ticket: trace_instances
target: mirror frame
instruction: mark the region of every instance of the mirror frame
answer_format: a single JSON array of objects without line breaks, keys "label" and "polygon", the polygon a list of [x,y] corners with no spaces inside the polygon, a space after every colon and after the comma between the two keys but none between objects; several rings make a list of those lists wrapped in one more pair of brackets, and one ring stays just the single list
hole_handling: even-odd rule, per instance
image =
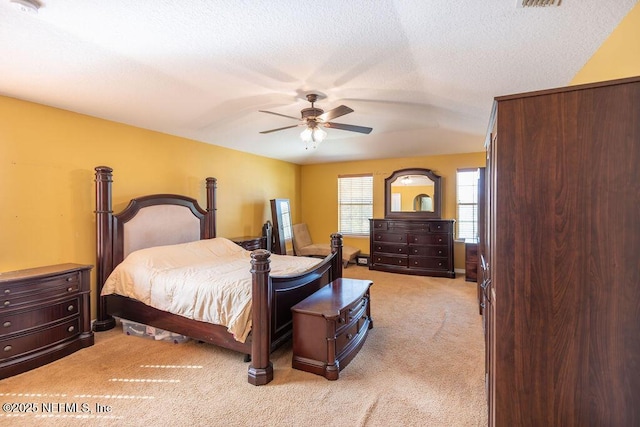
[{"label": "mirror frame", "polygon": [[[385,218],[418,219],[441,219],[441,208],[442,190],[441,177],[429,169],[419,168],[408,168],[394,171],[388,178],[385,178]],[[434,182],[433,207],[433,211],[415,211],[411,212],[399,211],[391,211],[391,188],[393,181],[404,175],[422,175],[427,177]]]},{"label": "mirror frame", "polygon": [[[273,227],[273,242],[272,253],[282,255],[294,255],[293,246],[292,221],[290,204],[289,199],[271,199],[270,201],[272,213]],[[285,232],[285,228],[289,230],[289,234]],[[286,209],[281,208],[286,204]],[[290,236],[287,238],[287,234]]]}]

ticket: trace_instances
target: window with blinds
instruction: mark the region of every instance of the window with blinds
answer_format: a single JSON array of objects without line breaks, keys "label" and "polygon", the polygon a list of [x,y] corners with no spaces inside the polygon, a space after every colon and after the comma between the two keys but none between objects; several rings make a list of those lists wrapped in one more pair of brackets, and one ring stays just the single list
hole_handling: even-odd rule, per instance
[{"label": "window with blinds", "polygon": [[478,184],[479,174],[478,169],[462,169],[457,171],[457,239],[474,240],[478,238]]},{"label": "window with blinds", "polygon": [[349,175],[349,176],[338,176],[338,232],[344,235],[369,235],[369,219],[373,217],[373,175]]}]

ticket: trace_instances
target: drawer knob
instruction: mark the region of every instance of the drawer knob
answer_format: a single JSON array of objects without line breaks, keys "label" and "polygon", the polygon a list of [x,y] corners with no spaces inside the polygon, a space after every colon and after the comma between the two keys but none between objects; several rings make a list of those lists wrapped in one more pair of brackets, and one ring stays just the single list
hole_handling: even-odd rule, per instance
[{"label": "drawer knob", "polygon": [[68,292],[72,292],[73,290],[73,288],[72,287],[68,287],[67,290]]},{"label": "drawer knob", "polygon": [[9,293],[11,292],[10,289],[6,289],[4,292],[5,295],[11,294]]},{"label": "drawer knob", "polygon": [[4,351],[7,352],[11,351],[12,350],[12,346],[10,345],[8,345],[4,347]]},{"label": "drawer knob", "polygon": [[68,307],[68,311],[74,311],[75,308],[74,305],[69,305]]},{"label": "drawer knob", "polygon": [[73,332],[75,329],[75,327],[73,326],[69,326],[68,328],[68,332]]},{"label": "drawer knob", "polygon": [[65,280],[68,282],[70,282],[74,280],[74,279],[73,277],[69,277]]},{"label": "drawer knob", "polygon": [[11,326],[12,325],[10,321],[7,321],[3,323],[3,327],[6,327],[7,328]]},{"label": "drawer knob", "polygon": [[10,305],[10,301],[6,300],[8,301],[4,301],[3,305],[6,307]]},{"label": "drawer knob", "polygon": [[338,323],[342,324],[343,323],[345,322],[345,319],[341,317],[339,318],[338,319]]},{"label": "drawer knob", "polygon": [[398,260],[398,264],[402,264],[402,260]]},{"label": "drawer knob", "polygon": [[354,336],[350,333],[346,334],[346,336],[347,340],[351,340],[353,337]]}]

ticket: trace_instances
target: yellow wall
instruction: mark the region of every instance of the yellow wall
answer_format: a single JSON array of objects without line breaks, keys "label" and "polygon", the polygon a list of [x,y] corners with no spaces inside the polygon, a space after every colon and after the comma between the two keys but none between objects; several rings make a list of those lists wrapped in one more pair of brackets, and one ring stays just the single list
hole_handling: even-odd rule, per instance
[{"label": "yellow wall", "polygon": [[572,81],[571,85],[638,76],[640,75],[640,2],[632,9],[582,69],[576,75]]},{"label": "yellow wall", "polygon": [[[287,198],[291,199],[294,222],[299,209],[300,166],[95,118],[37,104],[0,96],[0,234],[0,272],[66,262],[95,265],[94,166],[104,165],[114,168],[113,198],[115,211],[121,210],[132,197],[155,193],[185,194],[195,198],[205,207],[204,179],[209,176],[217,177],[218,235],[226,237],[260,235],[263,223],[271,217],[269,200],[273,198]],[[95,307],[95,273],[94,269],[92,299]]]},{"label": "yellow wall", "polygon": [[[330,234],[337,231],[338,214],[337,197],[337,180],[339,175],[360,174],[373,174],[374,197],[374,218],[384,218],[384,179],[390,176],[395,170],[409,168],[427,168],[442,176],[442,218],[456,218],[456,169],[485,166],[485,154],[483,150],[484,137],[478,137],[478,153],[373,160],[335,163],[302,166],[301,179],[301,220],[307,223],[312,239],[316,242],[328,241]],[[369,253],[369,238],[345,236],[344,244],[359,248],[364,253]],[[454,258],[456,269],[464,269],[464,244],[456,243]]]}]

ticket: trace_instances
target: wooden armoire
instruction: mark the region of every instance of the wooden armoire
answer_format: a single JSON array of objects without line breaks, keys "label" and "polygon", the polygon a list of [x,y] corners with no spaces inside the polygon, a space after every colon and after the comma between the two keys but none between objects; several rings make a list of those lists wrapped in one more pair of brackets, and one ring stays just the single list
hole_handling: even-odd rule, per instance
[{"label": "wooden armoire", "polygon": [[490,426],[640,426],[640,81],[639,77],[495,98],[487,142],[486,217],[480,244],[481,274],[484,302],[483,313],[487,347],[487,383]]}]

